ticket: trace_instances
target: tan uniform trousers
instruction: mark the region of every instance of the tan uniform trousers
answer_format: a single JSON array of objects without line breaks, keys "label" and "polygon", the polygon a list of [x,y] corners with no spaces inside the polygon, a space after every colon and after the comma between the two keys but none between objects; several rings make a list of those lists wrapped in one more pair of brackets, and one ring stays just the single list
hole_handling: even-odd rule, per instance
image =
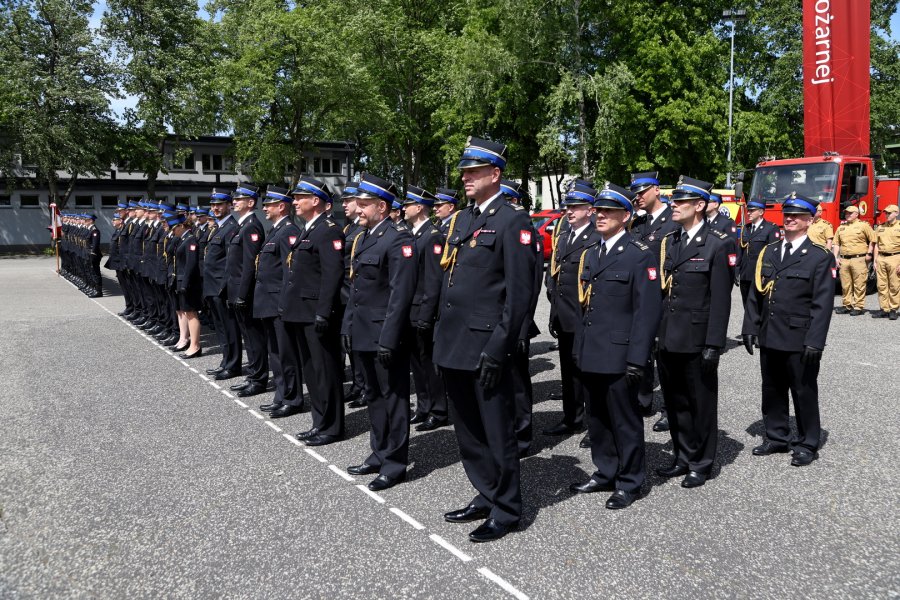
[{"label": "tan uniform trousers", "polygon": [[841,258],[839,273],[843,296],[843,306],[848,309],[852,309],[863,310],[866,296],[866,283],[868,272],[868,266],[864,256],[850,259],[846,258]]},{"label": "tan uniform trousers", "polygon": [[897,269],[900,264],[900,254],[896,254],[891,256],[879,256],[877,260],[877,270],[876,268],[878,298],[881,309],[886,312],[900,310],[900,275],[897,274]]}]

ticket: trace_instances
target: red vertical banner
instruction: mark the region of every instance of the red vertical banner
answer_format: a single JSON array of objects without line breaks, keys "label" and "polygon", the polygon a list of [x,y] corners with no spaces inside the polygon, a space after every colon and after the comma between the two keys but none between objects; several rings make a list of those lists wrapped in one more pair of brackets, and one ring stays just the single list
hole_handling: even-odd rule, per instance
[{"label": "red vertical banner", "polygon": [[810,156],[832,151],[849,155],[869,155],[870,105],[870,0],[803,0],[803,58],[805,155]]}]

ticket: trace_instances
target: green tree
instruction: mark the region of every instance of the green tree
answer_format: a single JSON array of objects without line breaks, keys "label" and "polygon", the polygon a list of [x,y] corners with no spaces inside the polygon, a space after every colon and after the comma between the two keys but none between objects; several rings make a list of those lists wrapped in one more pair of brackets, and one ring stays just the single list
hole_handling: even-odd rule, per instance
[{"label": "green tree", "polygon": [[15,164],[15,155],[47,185],[51,199],[65,207],[80,175],[100,173],[109,169],[111,156],[108,151],[114,125],[110,117],[108,96],[115,94],[114,70],[105,57],[106,48],[88,27],[93,3],[85,0],[18,0],[8,3],[0,18],[0,131],[2,163],[13,167],[5,170],[8,178],[28,174]]}]

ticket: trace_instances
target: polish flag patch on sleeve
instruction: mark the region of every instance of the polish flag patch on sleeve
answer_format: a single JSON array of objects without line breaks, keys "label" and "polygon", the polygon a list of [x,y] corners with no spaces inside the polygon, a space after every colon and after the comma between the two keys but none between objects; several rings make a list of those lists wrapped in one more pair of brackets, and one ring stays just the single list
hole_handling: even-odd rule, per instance
[{"label": "polish flag patch on sleeve", "polygon": [[197,245],[195,244],[191,244],[190,247],[190,251],[196,251],[197,247]]},{"label": "polish flag patch on sleeve", "polygon": [[439,244],[434,244],[433,247],[433,254],[438,255],[442,254],[442,246]]},{"label": "polish flag patch on sleeve", "polygon": [[333,249],[337,251],[342,250],[343,246],[343,244],[341,240],[337,239],[332,241]]},{"label": "polish flag patch on sleeve", "polygon": [[835,268],[831,268],[831,270],[832,278],[835,279],[837,278],[837,269]]},{"label": "polish flag patch on sleeve", "polygon": [[413,254],[413,250],[412,246],[408,245],[404,245],[403,247],[402,245],[402,253],[405,258],[410,258]]},{"label": "polish flag patch on sleeve", "polygon": [[736,266],[737,262],[737,255],[735,254],[728,254],[728,262],[729,266],[733,267]]},{"label": "polish flag patch on sleeve", "polygon": [[656,268],[647,268],[648,278],[651,281],[656,281],[658,277],[658,272]]},{"label": "polish flag patch on sleeve", "polygon": [[781,237],[781,233],[780,231],[776,231],[775,234],[775,239],[780,239]]},{"label": "polish flag patch on sleeve", "polygon": [[525,230],[520,230],[520,243],[524,245],[531,245],[532,236],[531,231]]},{"label": "polish flag patch on sleeve", "polygon": [[257,242],[259,239],[259,234],[255,233],[251,233],[250,236],[250,237],[253,242]]},{"label": "polish flag patch on sleeve", "polygon": [[288,237],[289,245],[293,246],[295,243],[297,239],[297,236],[290,236]]},{"label": "polish flag patch on sleeve", "polygon": [[731,233],[736,233],[737,231],[737,230],[736,226],[732,226],[731,229]]}]

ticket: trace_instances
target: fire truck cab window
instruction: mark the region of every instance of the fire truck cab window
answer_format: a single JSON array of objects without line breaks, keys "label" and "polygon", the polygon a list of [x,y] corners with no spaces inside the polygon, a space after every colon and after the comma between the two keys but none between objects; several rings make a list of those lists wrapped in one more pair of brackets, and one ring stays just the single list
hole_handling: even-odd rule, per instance
[{"label": "fire truck cab window", "polygon": [[848,163],[843,166],[843,173],[841,178],[840,197],[840,203],[841,215],[847,206],[853,203],[858,198],[853,194],[857,176],[864,176],[868,175],[866,165],[862,163]]},{"label": "fire truck cab window", "polygon": [[753,180],[750,195],[751,200],[773,204],[781,203],[792,193],[812,198],[820,202],[832,202],[835,196],[835,190],[838,171],[838,165],[834,163],[812,163],[796,165],[781,165],[758,168]]}]

